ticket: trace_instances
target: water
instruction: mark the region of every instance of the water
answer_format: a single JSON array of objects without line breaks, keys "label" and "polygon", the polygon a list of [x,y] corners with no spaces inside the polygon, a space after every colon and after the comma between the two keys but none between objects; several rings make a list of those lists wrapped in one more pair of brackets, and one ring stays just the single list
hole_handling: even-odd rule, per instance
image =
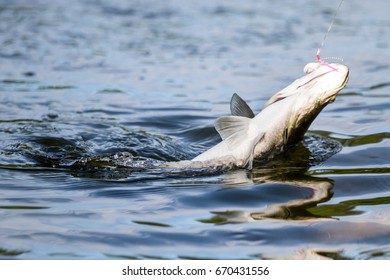
[{"label": "water", "polygon": [[350,82],[334,102],[323,111],[312,125],[305,141],[285,156],[264,165],[257,163],[252,171],[241,170],[195,174],[185,174],[130,172],[124,168],[101,167],[87,168],[52,167],[59,162],[69,165],[77,159],[94,157],[98,159],[128,153],[146,159],[168,161],[190,159],[220,141],[212,125],[215,119],[228,113],[230,96],[237,91],[257,112],[271,95],[301,76],[304,65],[313,59],[339,1],[241,1],[239,5],[230,1],[73,1],[0,1],[0,257],[5,258],[34,259],[185,259],[214,258],[218,259],[295,258],[390,259],[390,136],[389,123],[390,67],[388,2],[376,0],[368,2],[345,1],[320,56],[340,56],[350,68]]}]

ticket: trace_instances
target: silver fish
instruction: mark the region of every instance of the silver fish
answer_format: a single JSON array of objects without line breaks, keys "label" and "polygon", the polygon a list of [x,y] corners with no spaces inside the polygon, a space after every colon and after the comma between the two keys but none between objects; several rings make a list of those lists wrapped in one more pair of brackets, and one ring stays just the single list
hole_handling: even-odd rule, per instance
[{"label": "silver fish", "polygon": [[335,63],[329,64],[316,62],[307,64],[304,69],[305,75],[271,97],[261,112],[255,115],[248,105],[235,93],[231,100],[231,110],[232,116],[226,116],[218,118],[215,123],[215,127],[222,139],[220,143],[196,157],[192,161],[186,163],[191,167],[201,167],[221,165],[232,165],[243,168],[252,169],[253,159],[268,159],[292,146],[301,140],[311,124],[325,106],[334,101],[338,92],[343,89],[348,81],[349,70],[347,66]]}]

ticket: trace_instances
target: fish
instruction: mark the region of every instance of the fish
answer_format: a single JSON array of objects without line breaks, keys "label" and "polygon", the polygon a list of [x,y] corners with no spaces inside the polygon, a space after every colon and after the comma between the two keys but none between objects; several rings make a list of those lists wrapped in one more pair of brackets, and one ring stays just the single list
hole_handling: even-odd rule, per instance
[{"label": "fish", "polygon": [[296,80],[286,87],[273,95],[266,103],[261,111],[256,115],[245,101],[237,93],[233,94],[230,103],[231,115],[218,118],[215,122],[215,128],[221,137],[221,142],[190,160],[172,161],[163,161],[135,156],[128,152],[122,152],[94,157],[83,157],[78,159],[50,157],[45,154],[25,152],[26,156],[46,166],[71,168],[73,170],[102,170],[103,176],[107,176],[106,170],[117,170],[122,167],[121,172],[108,175],[121,177],[134,172],[149,172],[153,177],[160,172],[166,174],[169,169],[168,176],[191,176],[222,172],[235,168],[252,169],[254,160],[266,162],[300,142],[314,120],[327,105],[335,100],[337,95],[347,85],[349,74],[348,66],[337,63],[328,63],[320,59],[316,62],[308,63],[304,68],[305,75]]},{"label": "fish", "polygon": [[268,160],[276,155],[286,151],[291,147],[300,142],[314,120],[325,107],[334,101],[337,95],[347,85],[349,74],[349,69],[346,65],[338,63],[326,63],[320,61],[307,64],[304,68],[305,75],[296,80],[286,87],[272,96],[256,116],[247,103],[237,94],[233,94],[230,104],[231,115],[219,117],[215,122],[215,128],[223,140],[213,147],[197,156],[191,160],[192,166],[196,163],[200,166],[211,166],[220,164],[231,165],[241,168],[252,169],[254,160]]},{"label": "fish", "polygon": [[303,69],[306,74],[272,96],[266,103],[261,111],[256,115],[245,101],[237,94],[233,94],[230,104],[231,115],[219,117],[215,122],[215,128],[221,137],[221,141],[213,147],[190,160],[173,161],[169,162],[143,158],[139,158],[127,152],[101,157],[88,157],[70,161],[47,157],[46,155],[26,154],[42,164],[54,167],[69,167],[75,170],[103,170],[123,167],[128,172],[145,172],[150,171],[153,176],[159,172],[166,172],[168,169],[171,176],[190,176],[222,172],[235,168],[241,168],[252,169],[254,160],[269,161],[275,156],[286,151],[301,141],[311,124],[325,106],[334,101],[338,93],[344,88],[348,81],[349,73],[348,67],[342,64],[334,63],[329,64],[321,60],[317,62],[308,63]]}]

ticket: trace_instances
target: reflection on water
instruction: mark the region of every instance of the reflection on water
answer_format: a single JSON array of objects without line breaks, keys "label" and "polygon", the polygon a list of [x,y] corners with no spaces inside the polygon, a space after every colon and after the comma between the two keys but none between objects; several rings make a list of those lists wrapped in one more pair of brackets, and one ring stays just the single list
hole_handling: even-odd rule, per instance
[{"label": "reflection on water", "polygon": [[345,2],[322,51],[323,56],[341,56],[350,69],[350,83],[315,121],[302,143],[270,162],[256,162],[253,170],[203,169],[170,170],[155,168],[155,162],[189,160],[220,141],[212,123],[216,118],[229,112],[229,99],[237,91],[257,112],[269,97],[301,75],[303,66],[312,59],[339,1],[284,1],[282,6],[278,1],[211,2],[204,0],[184,3],[176,0],[158,1],[27,1],[21,0],[0,2],[0,220],[0,258],[33,259],[194,259],[209,258],[232,259],[390,259],[390,217],[389,62],[389,2],[376,0],[365,2]]},{"label": "reflection on water", "polygon": [[282,176],[278,175],[274,175],[272,170],[268,170],[265,172],[262,170],[257,170],[252,173],[251,180],[257,184],[265,184],[286,185],[301,188],[305,188],[310,192],[310,196],[281,203],[269,205],[263,210],[247,212],[243,211],[216,212],[217,217],[211,219],[225,222],[245,222],[269,219],[283,220],[306,221],[313,222],[331,218],[331,216],[327,217],[310,212],[310,209],[315,207],[320,203],[330,200],[332,194],[331,190],[333,186],[332,181],[328,179],[320,178],[309,176],[295,172],[291,174],[286,173]]}]

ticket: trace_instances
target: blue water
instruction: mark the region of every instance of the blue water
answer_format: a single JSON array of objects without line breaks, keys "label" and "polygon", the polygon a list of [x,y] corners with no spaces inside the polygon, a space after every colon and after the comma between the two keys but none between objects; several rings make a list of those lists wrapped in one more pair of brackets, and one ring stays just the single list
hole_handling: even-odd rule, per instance
[{"label": "blue water", "polygon": [[322,57],[339,57],[350,67],[350,80],[347,86],[314,122],[305,140],[285,156],[266,163],[257,163],[252,171],[242,170],[184,175],[136,172],[114,167],[66,167],[79,158],[93,158],[97,161],[116,154],[127,153],[146,159],[168,161],[190,159],[220,141],[213,125],[215,118],[228,114],[230,97],[237,91],[257,113],[270,96],[302,75],[303,65],[313,60],[331,20],[338,1],[220,1],[21,1],[2,0],[0,7],[0,257],[23,259],[211,259],[274,259],[285,258],[390,259],[390,78],[389,3],[385,1],[345,1],[321,52]]}]

